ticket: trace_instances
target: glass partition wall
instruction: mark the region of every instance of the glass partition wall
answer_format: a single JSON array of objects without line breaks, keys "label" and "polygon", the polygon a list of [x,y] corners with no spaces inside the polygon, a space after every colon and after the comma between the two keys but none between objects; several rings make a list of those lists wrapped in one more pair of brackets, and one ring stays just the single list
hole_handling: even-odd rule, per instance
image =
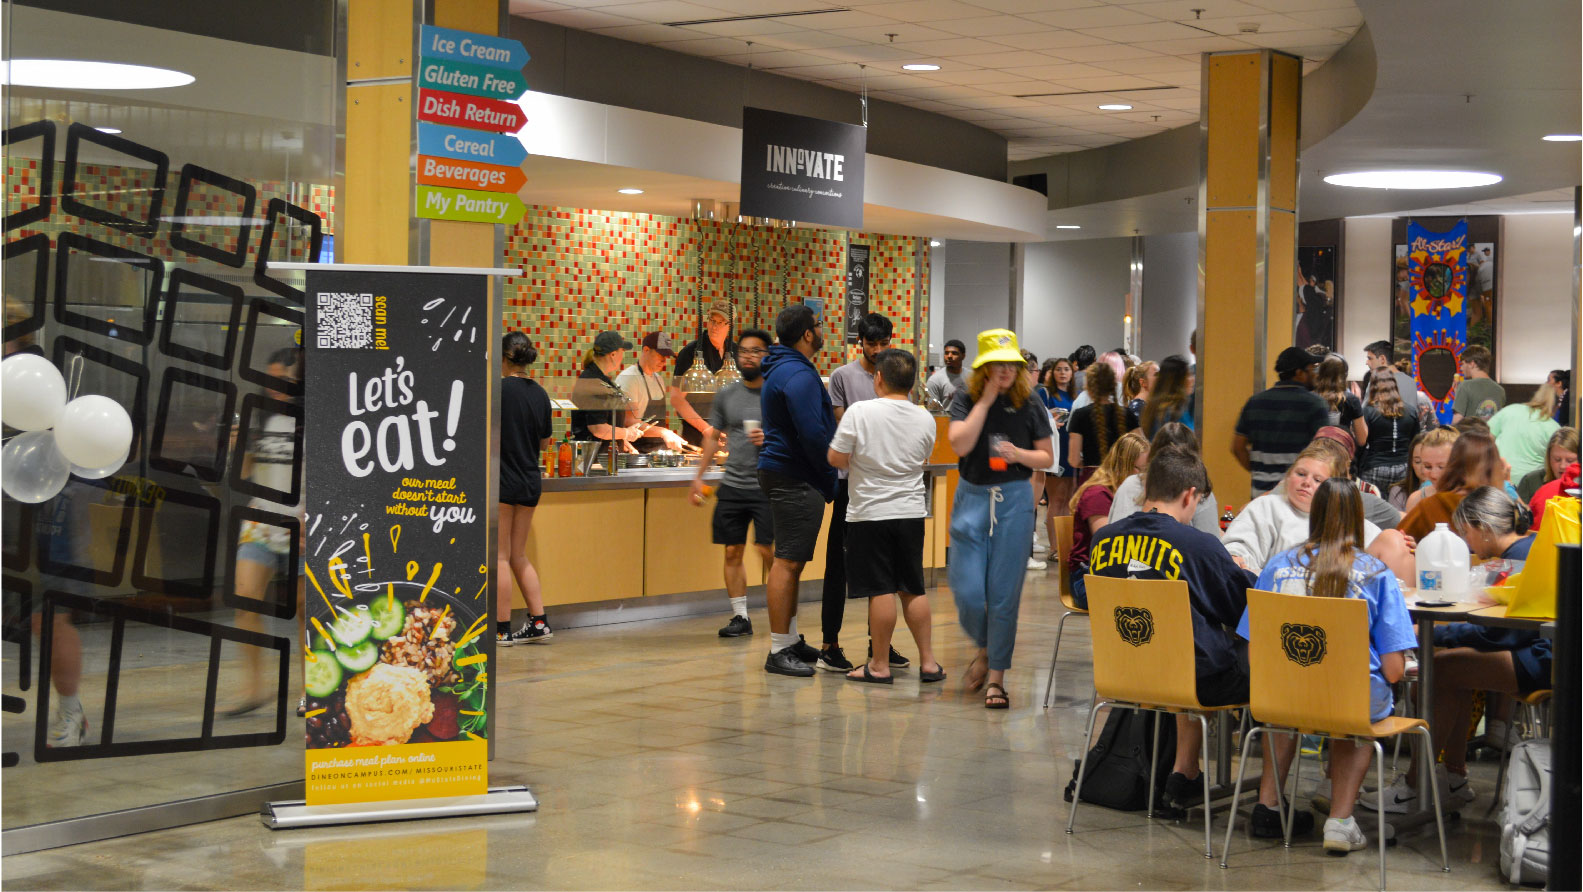
[{"label": "glass partition wall", "polygon": [[[80,0],[51,6],[5,1],[3,53],[12,73],[4,100],[4,354],[35,352],[64,374],[69,396],[107,395],[131,413],[134,439],[125,465],[103,476],[74,472],[59,493],[32,504],[16,500],[46,495],[10,465],[3,508],[3,820],[6,853],[177,822],[222,798],[233,815],[301,780],[303,739],[297,711],[300,536],[301,278],[271,272],[263,261],[319,260],[333,242],[337,82],[332,1],[215,5],[211,19],[162,20],[164,6]],[[148,806],[161,808],[130,821],[124,810]]]}]

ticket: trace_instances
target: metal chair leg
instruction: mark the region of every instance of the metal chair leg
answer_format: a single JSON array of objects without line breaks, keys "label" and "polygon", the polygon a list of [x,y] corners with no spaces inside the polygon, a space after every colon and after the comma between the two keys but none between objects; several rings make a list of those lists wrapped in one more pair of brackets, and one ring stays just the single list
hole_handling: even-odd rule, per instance
[{"label": "metal chair leg", "polygon": [[1293,733],[1293,754],[1291,764],[1291,792],[1289,798],[1283,830],[1284,834],[1284,847],[1290,848],[1292,835],[1294,828],[1299,786],[1301,759],[1301,745],[1302,735],[1298,733]]},{"label": "metal chair leg", "polygon": [[1078,764],[1078,771],[1076,783],[1074,790],[1066,833],[1072,835],[1075,821],[1075,815],[1081,800],[1082,784],[1088,761],[1087,755],[1092,746],[1092,739],[1097,708],[1100,702],[1109,703],[1109,701],[1098,701],[1096,691],[1096,699],[1091,702],[1091,707],[1087,723],[1084,746],[1081,751],[1083,755]]},{"label": "metal chair leg", "polygon": [[1053,698],[1053,682],[1065,620],[1073,615],[1073,611],[1066,611],[1058,622],[1057,631],[1050,669],[1048,674],[1046,691],[1043,706],[1046,709],[1050,708]]},{"label": "metal chair leg", "polygon": [[1231,802],[1228,824],[1220,868],[1226,869],[1229,856],[1229,847],[1232,837],[1239,804],[1241,791],[1249,756],[1250,747],[1254,737],[1262,730],[1262,726],[1254,726],[1244,735],[1243,744],[1233,796]]},{"label": "metal chair leg", "polygon": [[[1436,819],[1436,823],[1442,857],[1442,870],[1446,872],[1450,871],[1444,823],[1444,814],[1441,801],[1439,783],[1431,784]],[[1423,735],[1426,741],[1426,753],[1432,746],[1432,736],[1427,728],[1420,727],[1415,730]]]},{"label": "metal chair leg", "polygon": [[[1377,809],[1377,838],[1379,865],[1379,892],[1386,892],[1386,860],[1385,809],[1382,802],[1378,804],[1382,807]],[[1380,790],[1383,791],[1387,785],[1384,772],[1384,749],[1377,739],[1373,739],[1373,746],[1376,756],[1376,771]],[[1436,789],[1436,802],[1438,811],[1438,784],[1432,784]],[[1430,747],[1426,746],[1425,753],[1429,752]]]},{"label": "metal chair leg", "polygon": [[[1208,764],[1205,758],[1205,763],[1200,773],[1203,789],[1202,808],[1203,812],[1205,843],[1205,859],[1212,859],[1211,816],[1211,807]],[[1208,724],[1207,715],[1198,712],[1196,716],[1201,726],[1202,740],[1208,741]]]},{"label": "metal chair leg", "polygon": [[1154,815],[1156,796],[1156,779],[1158,760],[1159,725],[1163,719],[1164,713],[1155,712],[1152,733],[1149,762],[1149,774],[1148,797],[1146,804],[1146,817],[1151,819]]}]

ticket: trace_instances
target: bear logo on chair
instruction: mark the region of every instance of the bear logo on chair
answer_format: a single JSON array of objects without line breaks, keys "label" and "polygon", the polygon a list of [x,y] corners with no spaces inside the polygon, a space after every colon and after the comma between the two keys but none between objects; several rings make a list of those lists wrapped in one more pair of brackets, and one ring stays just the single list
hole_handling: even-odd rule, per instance
[{"label": "bear logo on chair", "polygon": [[1326,633],[1322,627],[1303,624],[1286,623],[1281,626],[1281,638],[1283,650],[1289,660],[1303,667],[1319,664],[1326,655]]},{"label": "bear logo on chair", "polygon": [[1136,647],[1146,644],[1152,639],[1155,630],[1152,614],[1148,609],[1136,607],[1116,607],[1114,613],[1115,623],[1117,631],[1122,640]]}]

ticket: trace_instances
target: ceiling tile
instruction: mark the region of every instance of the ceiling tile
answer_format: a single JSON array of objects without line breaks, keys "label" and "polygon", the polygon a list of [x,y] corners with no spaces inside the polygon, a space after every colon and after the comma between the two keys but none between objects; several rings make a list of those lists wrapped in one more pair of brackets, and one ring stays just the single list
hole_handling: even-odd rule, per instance
[{"label": "ceiling tile", "polygon": [[1169,21],[1196,23],[1196,20],[1206,17],[1212,18],[1262,14],[1269,11],[1241,0],[1164,0],[1164,2],[1126,2],[1126,8]]},{"label": "ceiling tile", "polygon": [[637,43],[652,44],[675,41],[682,32],[676,28],[658,24],[644,23],[645,24],[627,25],[594,29],[594,33],[611,38]]},{"label": "ceiling tile", "polygon": [[1115,42],[1133,44],[1148,41],[1187,39],[1204,36],[1203,32],[1175,22],[1157,21],[1143,24],[1083,29],[1083,33],[1093,37]]},{"label": "ceiling tile", "polygon": [[756,44],[783,49],[808,50],[826,49],[832,47],[853,45],[862,41],[843,35],[803,28],[793,31],[755,37]]},{"label": "ceiling tile", "polygon": [[1155,17],[1117,6],[1100,6],[1080,9],[1025,14],[1027,18],[1066,29],[1075,30],[1145,23],[1157,21]]},{"label": "ceiling tile", "polygon": [[660,23],[674,21],[681,21],[721,17],[720,10],[707,5],[690,3],[685,0],[652,0],[646,2],[611,4],[587,4],[609,14],[620,15],[646,22]]},{"label": "ceiling tile", "polygon": [[[741,53],[744,49],[744,42],[736,39],[713,37],[694,37],[689,39],[672,41],[654,44],[660,48],[699,56],[716,57]],[[678,29],[678,33],[686,33],[686,29]]]},{"label": "ceiling tile", "polygon": [[954,63],[970,65],[976,67],[992,68],[1004,70],[1017,68],[1051,64],[1057,61],[1049,56],[1037,52],[1005,49],[995,52],[951,57]]},{"label": "ceiling tile", "polygon": [[1239,34],[1237,38],[1255,46],[1283,49],[1318,45],[1336,47],[1345,43],[1348,35],[1338,31],[1325,29],[1286,31],[1273,33]]},{"label": "ceiling tile", "polygon": [[1291,17],[1312,26],[1350,31],[1355,29],[1363,23],[1363,17],[1360,11],[1354,7],[1328,10],[1298,11],[1291,13]]},{"label": "ceiling tile", "polygon": [[[992,38],[994,42],[1022,49],[1048,51],[1053,55],[1059,56],[1061,49],[1074,46],[1087,46],[1103,44],[1107,42],[1079,32],[1056,30],[1045,30],[1019,34],[996,35]],[[1032,27],[1044,27],[1036,25]]]},{"label": "ceiling tile", "polygon": [[1257,33],[1264,34],[1297,31],[1314,28],[1313,26],[1291,16],[1262,12],[1256,15],[1237,16],[1220,18],[1206,18],[1193,24],[1220,34],[1230,35],[1241,34],[1244,26],[1257,26]]},{"label": "ceiling tile", "polygon": [[965,36],[993,36],[1009,34],[1025,33],[1031,29],[1038,29],[1046,27],[1020,16],[1008,15],[997,15],[944,21],[937,23],[940,28]]},{"label": "ceiling tile", "polygon": [[1141,75],[1150,75],[1163,72],[1201,71],[1201,57],[1197,55],[1186,56],[1176,55],[1153,55],[1146,58],[1129,59],[1115,66],[1124,69],[1126,73]]},{"label": "ceiling tile", "polygon": [[1023,14],[1035,12],[1048,12],[1066,9],[1086,8],[1101,5],[1100,0],[972,0],[975,6],[998,12],[1012,14]]},{"label": "ceiling tile", "polygon": [[890,34],[896,34],[895,41],[908,42],[954,38],[958,36],[950,32],[920,25],[894,22],[876,18],[876,23],[829,29],[829,33],[835,34],[852,41],[876,44],[891,44]]},{"label": "ceiling tile", "polygon": [[993,69],[972,69],[950,68],[937,72],[927,73],[930,79],[948,83],[981,86],[992,91],[999,87],[1011,88],[1023,85],[1038,84],[1035,80],[1013,76],[1004,71]]},{"label": "ceiling tile", "polygon": [[1081,78],[1065,78],[1061,81],[1075,90],[1100,91],[1108,91],[1121,90],[1138,87],[1159,86],[1158,82],[1151,79],[1122,75],[1110,74],[1103,77]]},{"label": "ceiling tile", "polygon": [[865,12],[894,19],[903,22],[928,22],[949,19],[980,17],[984,15],[984,9],[955,0],[906,0],[904,2],[883,3],[863,8]]},{"label": "ceiling tile", "polygon": [[1251,4],[1269,11],[1278,12],[1289,12],[1344,8],[1355,8],[1355,4],[1350,0],[1246,0]]},{"label": "ceiling tile", "polygon": [[600,28],[639,24],[643,22],[630,17],[614,15],[592,10],[571,9],[533,13],[531,17],[535,20],[581,30],[591,30]]},{"label": "ceiling tile", "polygon": [[566,4],[557,2],[547,2],[547,0],[510,0],[509,10],[512,15],[525,16],[533,14],[566,8]]},{"label": "ceiling tile", "polygon": [[737,37],[746,39],[765,34],[785,33],[798,30],[798,26],[778,20],[763,19],[735,22],[725,22],[687,26],[690,29],[707,34],[724,37]]},{"label": "ceiling tile", "polygon": [[1114,76],[1114,74],[1106,69],[1089,65],[1073,63],[1054,63],[1035,66],[1021,67],[1008,69],[1009,73],[1020,76],[1064,83],[1070,78],[1085,77]]},{"label": "ceiling tile", "polygon": [[1111,43],[1085,47],[1071,47],[1060,50],[1058,56],[1071,62],[1086,63],[1113,63],[1124,66],[1130,71],[1135,63],[1158,58],[1171,58],[1174,63],[1174,57],[1162,57],[1153,51],[1120,43]]},{"label": "ceiling tile", "polygon": [[870,66],[885,65],[887,70],[900,72],[900,64],[914,60],[914,54],[893,46],[878,44],[855,44],[850,46],[832,47],[821,50],[820,54],[836,59],[865,64]]},{"label": "ceiling tile", "polygon": [[860,78],[860,70],[851,63],[830,63],[828,64],[785,68],[775,73],[804,79],[821,80],[842,80],[848,78],[856,80]]},{"label": "ceiling tile", "polygon": [[1237,37],[1212,37],[1207,35],[1202,37],[1182,40],[1144,41],[1136,45],[1161,53],[1178,55],[1248,49],[1252,46]]},{"label": "ceiling tile", "polygon": [[900,38],[895,45],[915,54],[921,58],[935,58],[958,57],[974,54],[1005,54],[1009,51],[1003,46],[980,39],[969,37],[954,37],[945,39],[901,42]]}]

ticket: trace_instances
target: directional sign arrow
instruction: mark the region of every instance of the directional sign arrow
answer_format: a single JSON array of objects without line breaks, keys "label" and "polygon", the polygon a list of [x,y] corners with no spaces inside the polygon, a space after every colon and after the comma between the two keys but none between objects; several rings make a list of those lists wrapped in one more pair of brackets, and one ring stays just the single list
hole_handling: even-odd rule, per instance
[{"label": "directional sign arrow", "polygon": [[419,87],[453,92],[502,100],[512,100],[522,95],[526,90],[526,81],[518,71],[448,60],[422,59]]},{"label": "directional sign arrow", "polygon": [[426,25],[421,30],[419,56],[426,58],[478,64],[518,71],[529,61],[530,56],[521,42],[512,39]]},{"label": "directional sign arrow", "polygon": [[525,205],[514,195],[419,184],[416,188],[414,206],[418,217],[423,218],[512,225],[520,221],[525,213]]},{"label": "directional sign arrow", "polygon": [[483,164],[475,162],[419,155],[415,179],[421,184],[506,193],[515,193],[526,183],[526,176],[520,167]]},{"label": "directional sign arrow", "polygon": [[419,122],[418,126],[418,146],[420,155],[443,157],[495,165],[518,166],[528,155],[521,142],[513,136],[459,128],[425,122]]},{"label": "directional sign arrow", "polygon": [[419,97],[418,116],[420,120],[509,134],[518,132],[527,121],[526,113],[515,103],[442,91],[422,89]]}]

